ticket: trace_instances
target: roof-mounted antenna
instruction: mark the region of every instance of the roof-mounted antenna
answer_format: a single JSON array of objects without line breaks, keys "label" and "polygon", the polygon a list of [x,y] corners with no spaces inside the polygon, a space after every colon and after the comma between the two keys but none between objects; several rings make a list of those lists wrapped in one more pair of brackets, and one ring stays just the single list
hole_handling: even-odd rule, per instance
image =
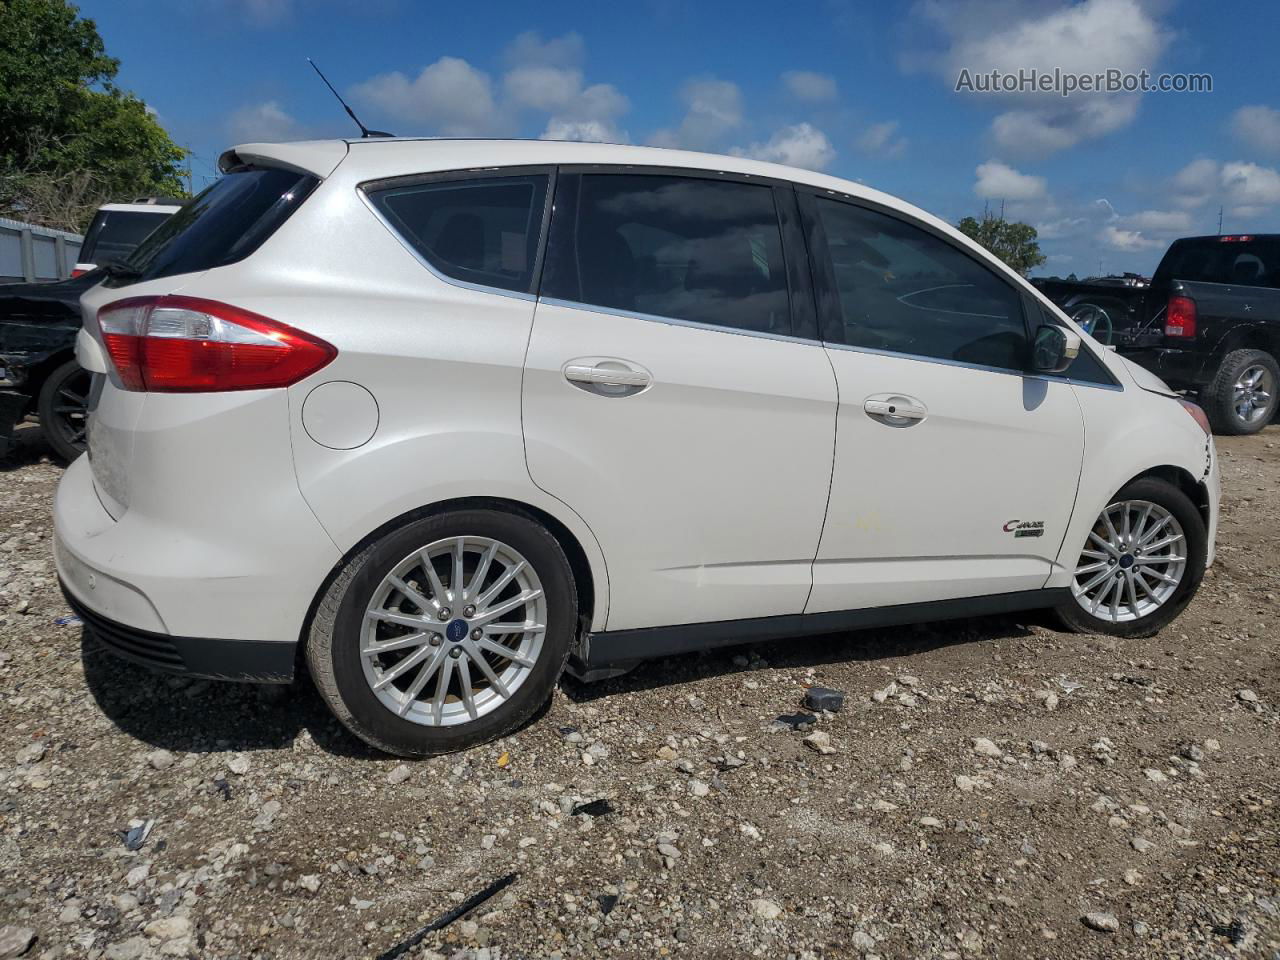
[{"label": "roof-mounted antenna", "polygon": [[368,129],[360,120],[338,92],[327,79],[312,59],[308,57],[307,61],[312,67],[342,106],[346,112],[361,130],[362,138],[391,137],[395,135],[386,132]]}]

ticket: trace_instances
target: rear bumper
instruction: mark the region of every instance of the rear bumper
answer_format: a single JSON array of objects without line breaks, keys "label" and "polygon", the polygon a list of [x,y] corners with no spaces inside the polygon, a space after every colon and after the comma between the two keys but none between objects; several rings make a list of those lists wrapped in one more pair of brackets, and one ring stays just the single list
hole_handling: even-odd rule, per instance
[{"label": "rear bumper", "polygon": [[159,671],[220,680],[271,683],[290,683],[294,675],[296,647],[290,643],[179,637],[132,627],[100,615],[78,600],[63,583],[63,594],[72,610],[83,620],[87,631],[105,648],[118,657]]},{"label": "rear bumper", "polygon": [[[237,502],[223,505],[229,517],[218,532],[212,523],[202,525],[152,517],[135,507],[113,517],[102,504],[86,455],[73,462],[62,477],[54,503],[54,556],[62,588],[93,633],[117,653],[156,668],[220,678],[286,682],[292,677],[294,656],[315,593],[340,556],[305,505],[292,510],[280,504],[302,503],[291,475],[286,475],[278,496],[261,486],[266,509],[253,515],[258,535],[248,538],[235,520]],[[189,496],[198,508],[202,491],[196,478],[176,484],[178,496]],[[179,457],[170,469],[177,469],[185,463]]]}]

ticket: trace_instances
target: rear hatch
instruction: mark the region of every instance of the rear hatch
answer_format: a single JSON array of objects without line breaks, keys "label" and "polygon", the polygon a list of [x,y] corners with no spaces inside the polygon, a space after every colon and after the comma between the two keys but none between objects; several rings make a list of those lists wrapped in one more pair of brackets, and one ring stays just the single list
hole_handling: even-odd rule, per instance
[{"label": "rear hatch", "polygon": [[80,344],[81,363],[97,374],[91,401],[88,453],[97,489],[105,507],[117,520],[128,508],[130,500],[129,466],[141,413],[154,396],[142,391],[126,389],[108,355],[97,318],[100,308],[121,300],[174,294],[206,272],[232,265],[252,255],[308,197],[320,181],[317,176],[297,170],[263,165],[236,165],[148,236],[126,260],[112,268],[106,280],[80,298],[89,344]]}]

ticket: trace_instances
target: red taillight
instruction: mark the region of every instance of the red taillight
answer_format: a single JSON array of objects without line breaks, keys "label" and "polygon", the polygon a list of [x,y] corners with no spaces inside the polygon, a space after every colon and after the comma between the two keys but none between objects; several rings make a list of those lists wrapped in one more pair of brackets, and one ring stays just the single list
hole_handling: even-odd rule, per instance
[{"label": "red taillight", "polygon": [[182,296],[162,296],[123,299],[99,309],[97,317],[105,345],[126,390],[160,392],[208,392],[286,387],[321,369],[338,354],[329,343],[257,314],[219,302]]},{"label": "red taillight", "polygon": [[70,274],[70,278],[75,278],[80,276],[84,274],[89,271],[79,268],[73,268]]},{"label": "red taillight", "polygon": [[1166,336],[1185,338],[1194,337],[1196,333],[1197,312],[1194,300],[1181,296],[1172,296],[1168,301],[1165,324],[1165,332]]}]

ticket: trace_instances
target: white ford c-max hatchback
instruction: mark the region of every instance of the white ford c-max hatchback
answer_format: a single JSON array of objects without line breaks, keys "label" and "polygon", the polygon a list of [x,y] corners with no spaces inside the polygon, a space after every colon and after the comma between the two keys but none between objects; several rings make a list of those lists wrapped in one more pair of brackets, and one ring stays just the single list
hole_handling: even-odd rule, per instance
[{"label": "white ford c-max hatchback", "polygon": [[88,453],[66,471],[56,501],[57,564],[68,598],[100,641],[123,656],[164,669],[229,679],[288,681],[302,652],[324,697],[351,731],[388,752],[420,755],[462,748],[513,730],[545,702],[563,668],[593,676],[657,655],[751,640],[1049,606],[1074,629],[1129,636],[1153,633],[1186,607],[1212,558],[1218,499],[1218,463],[1203,414],[1153,377],[1093,343],[1022,279],[943,222],[892,197],[831,177],[743,159],[621,146],[549,142],[370,140],[239,146],[221,158],[225,176],[171,218],[115,275],[85,295],[80,361],[97,376]]}]

